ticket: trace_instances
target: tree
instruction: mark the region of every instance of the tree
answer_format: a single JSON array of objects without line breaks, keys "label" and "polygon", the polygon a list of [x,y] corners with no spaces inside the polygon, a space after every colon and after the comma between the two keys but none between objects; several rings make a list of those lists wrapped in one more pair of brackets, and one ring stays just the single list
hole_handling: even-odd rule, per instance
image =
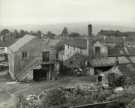
[{"label": "tree", "polygon": [[11,35],[11,32],[7,29],[3,29],[0,34],[1,35],[0,38],[3,42],[4,41],[8,40]]},{"label": "tree", "polygon": [[48,31],[47,35],[48,37],[53,39],[55,36],[55,34],[49,31]]},{"label": "tree", "polygon": [[61,34],[63,36],[68,36],[68,30],[65,26]]},{"label": "tree", "polygon": [[14,38],[19,38],[20,36],[19,37],[19,32],[15,29],[13,33]]},{"label": "tree", "polygon": [[20,37],[22,37],[26,34],[24,30],[20,30]]},{"label": "tree", "polygon": [[39,29],[39,31],[37,31],[37,35],[40,39],[42,34],[42,33]]},{"label": "tree", "polygon": [[11,32],[7,29],[3,29],[0,34],[1,35],[5,35]]},{"label": "tree", "polygon": [[109,86],[114,87],[124,86],[126,79],[126,78],[123,74],[122,76],[115,73],[110,73],[109,75],[108,73]]},{"label": "tree", "polygon": [[64,88],[56,88],[51,90],[47,93],[46,100],[45,98],[44,103],[45,105],[43,106],[47,106],[47,108],[51,106],[58,106],[66,103],[66,99],[64,90],[62,89]]}]

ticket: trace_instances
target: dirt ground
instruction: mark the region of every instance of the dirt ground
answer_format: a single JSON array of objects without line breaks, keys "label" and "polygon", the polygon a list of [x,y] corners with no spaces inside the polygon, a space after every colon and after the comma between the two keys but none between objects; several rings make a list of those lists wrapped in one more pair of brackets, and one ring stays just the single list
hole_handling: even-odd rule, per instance
[{"label": "dirt ground", "polygon": [[58,80],[52,81],[44,81],[36,82],[32,81],[28,83],[18,82],[9,81],[2,79],[0,79],[0,91],[4,91],[11,94],[20,95],[20,94],[26,96],[24,95],[34,94],[38,94],[42,91],[46,89],[54,88],[64,86],[64,87],[68,86],[73,87],[73,86],[81,84],[81,83],[90,84],[93,82],[94,82],[95,78],[91,77],[85,77],[87,76],[83,77],[85,76],[81,77],[67,77],[59,78]]},{"label": "dirt ground", "polygon": [[19,82],[15,82],[10,80],[6,78],[7,79],[3,78],[0,78],[0,108],[18,108],[16,107],[15,107],[17,102],[18,102],[17,99],[18,101],[17,97],[21,95],[22,96],[27,97],[29,95],[38,95],[43,91],[47,89],[55,88],[63,86],[66,87],[75,87],[73,86],[78,85],[82,83],[85,84],[92,84],[94,82],[95,78],[93,77],[62,77],[57,80],[53,81],[44,81],[36,82],[32,81],[28,83]]},{"label": "dirt ground", "polygon": [[[21,95],[26,96],[31,95],[35,94],[33,95],[38,95],[43,91],[47,89],[55,88],[60,87],[75,87],[75,86],[83,84],[83,85],[87,84],[85,85],[93,84],[94,86],[96,79],[97,78],[90,76],[85,76],[77,77],[73,76],[75,77],[71,77],[67,76],[69,77],[62,77],[57,80],[53,81],[44,81],[36,82],[32,81],[27,83],[19,82],[13,82],[13,81],[2,78],[0,79],[0,105],[2,105],[1,104],[2,102],[6,102],[6,106],[7,105],[12,105],[8,103],[15,103],[16,102],[16,98],[14,96],[18,96]],[[133,85],[127,88],[126,89],[127,92],[133,94],[135,94],[135,86]],[[3,106],[2,107],[0,106],[2,108],[11,108],[12,107],[7,107]],[[12,94],[13,96],[11,96],[7,94]],[[12,108],[15,108],[13,106]],[[5,103],[3,104],[4,105],[5,105]],[[8,99],[8,102],[7,101]]]}]

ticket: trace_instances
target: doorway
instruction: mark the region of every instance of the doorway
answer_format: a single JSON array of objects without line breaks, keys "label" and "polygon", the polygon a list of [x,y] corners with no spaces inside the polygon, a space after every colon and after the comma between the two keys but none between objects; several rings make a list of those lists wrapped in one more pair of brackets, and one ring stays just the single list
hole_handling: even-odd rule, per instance
[{"label": "doorway", "polygon": [[36,81],[40,81],[44,79],[45,81],[47,78],[47,71],[43,69],[34,69],[33,72],[33,80]]},{"label": "doorway", "polygon": [[96,57],[100,57],[100,49],[101,51],[100,47],[95,47],[95,55]]}]

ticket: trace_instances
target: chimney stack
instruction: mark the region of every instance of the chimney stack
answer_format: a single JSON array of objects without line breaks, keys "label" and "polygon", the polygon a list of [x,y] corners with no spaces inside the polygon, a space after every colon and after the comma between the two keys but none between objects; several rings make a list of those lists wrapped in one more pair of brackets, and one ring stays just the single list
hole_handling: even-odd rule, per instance
[{"label": "chimney stack", "polygon": [[92,36],[92,24],[89,24],[88,27],[88,36]]}]

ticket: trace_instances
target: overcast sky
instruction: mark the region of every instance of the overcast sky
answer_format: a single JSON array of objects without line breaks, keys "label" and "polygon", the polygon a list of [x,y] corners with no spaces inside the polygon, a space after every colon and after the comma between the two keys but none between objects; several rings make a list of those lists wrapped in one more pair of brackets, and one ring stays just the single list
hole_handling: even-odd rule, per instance
[{"label": "overcast sky", "polygon": [[0,0],[0,24],[5,25],[12,25],[39,24],[45,24],[60,23],[85,22],[89,21],[100,22],[105,22],[113,24],[118,23],[118,24],[127,25],[131,25],[135,27],[135,0]]}]

